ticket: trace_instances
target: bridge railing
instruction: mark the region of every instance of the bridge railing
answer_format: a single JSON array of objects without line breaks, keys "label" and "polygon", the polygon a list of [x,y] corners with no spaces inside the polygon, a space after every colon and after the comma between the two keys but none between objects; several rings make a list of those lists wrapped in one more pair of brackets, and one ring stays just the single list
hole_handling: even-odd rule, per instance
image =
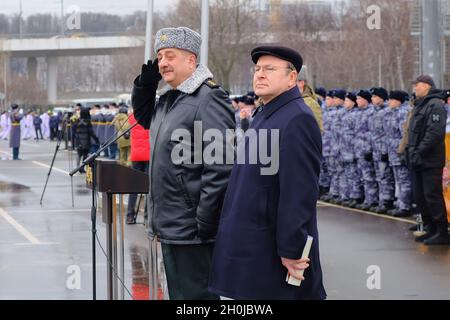
[{"label": "bridge railing", "polygon": [[71,32],[67,32],[63,35],[60,33],[33,33],[11,34],[4,34],[0,33],[0,39],[22,39],[45,38],[73,38],[92,37],[96,37],[119,36],[145,36],[145,32],[143,31],[129,30],[131,31],[115,32],[74,32],[76,31]]}]

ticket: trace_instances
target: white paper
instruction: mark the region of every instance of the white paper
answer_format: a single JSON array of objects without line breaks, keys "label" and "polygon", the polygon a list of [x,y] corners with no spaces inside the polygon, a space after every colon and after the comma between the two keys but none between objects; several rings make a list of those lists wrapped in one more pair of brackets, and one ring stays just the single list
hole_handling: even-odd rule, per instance
[{"label": "white paper", "polygon": [[[309,255],[313,240],[313,237],[312,237],[308,235],[306,243],[302,254],[301,259],[305,259],[309,257]],[[302,281],[290,276],[288,272],[286,279],[287,283],[294,286],[300,286]],[[304,270],[301,270],[300,273],[301,276],[303,276],[304,272]]]}]

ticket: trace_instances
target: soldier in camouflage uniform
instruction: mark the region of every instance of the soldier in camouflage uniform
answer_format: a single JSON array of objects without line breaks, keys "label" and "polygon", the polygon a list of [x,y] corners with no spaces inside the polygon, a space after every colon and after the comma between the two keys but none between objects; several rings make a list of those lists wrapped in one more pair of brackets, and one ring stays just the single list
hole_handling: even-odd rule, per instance
[{"label": "soldier in camouflage uniform", "polygon": [[388,97],[388,92],[383,88],[371,88],[372,97],[372,101],[375,110],[373,118],[371,122],[369,122],[369,127],[373,152],[373,157],[377,182],[379,187],[379,205],[370,209],[372,211],[383,214],[387,214],[387,211],[394,208],[393,202],[394,204],[395,183],[392,169],[389,165],[389,161],[387,145],[387,140],[385,124],[390,115],[390,111],[385,102]]},{"label": "soldier in camouflage uniform", "polygon": [[331,112],[334,108],[334,104],[331,90],[329,93],[325,93],[325,97],[322,108],[323,112],[323,125],[324,129],[322,135],[322,153],[323,157],[321,165],[321,170],[319,178],[319,185],[321,192],[321,200],[327,200],[331,182],[331,177],[328,165],[331,160],[329,159],[331,155],[331,120],[330,116]]},{"label": "soldier in camouflage uniform", "polygon": [[331,151],[329,169],[331,175],[330,194],[332,196],[331,203],[340,204],[341,202],[342,189],[345,189],[345,179],[343,179],[344,169],[340,148],[342,128],[342,117],[345,112],[343,105],[346,94],[345,90],[338,89],[333,91],[334,110],[329,112],[329,116],[331,120]]},{"label": "soldier in camouflage uniform", "polygon": [[397,192],[397,201],[394,209],[387,212],[393,216],[400,217],[411,216],[411,195],[412,189],[409,171],[406,165],[404,155],[400,155],[398,152],[399,144],[403,137],[403,129],[407,119],[409,106],[405,104],[406,100],[405,93],[400,91],[391,91],[389,97],[389,107],[391,111],[391,115],[386,122],[386,130],[388,146],[389,164],[392,168],[394,173],[395,184]]},{"label": "soldier in camouflage uniform", "polygon": [[326,101],[327,93],[326,89],[322,87],[318,87],[314,91],[318,99],[318,102],[322,109],[322,112],[326,112],[327,110]]},{"label": "soldier in camouflage uniform", "polygon": [[356,131],[355,129],[359,114],[358,109],[356,104],[357,98],[355,94],[349,92],[346,96],[344,106],[345,113],[344,111],[342,118],[342,128],[340,145],[341,151],[341,156],[344,168],[344,173],[342,177],[341,192],[342,205],[354,207],[363,202],[363,194],[362,190],[361,179],[358,173],[357,162],[357,158],[355,154]]},{"label": "soldier in camouflage uniform", "polygon": [[356,135],[355,140],[355,154],[358,160],[358,170],[364,190],[364,203],[356,206],[357,209],[368,210],[372,207],[378,206],[379,190],[375,175],[375,171],[373,159],[373,152],[369,127],[369,123],[373,120],[374,108],[371,104],[371,93],[365,90],[361,90],[357,93],[358,115],[358,120],[355,127]]},{"label": "soldier in camouflage uniform", "polygon": [[338,198],[339,194],[339,187],[338,180],[333,178],[336,174],[336,161],[335,156],[332,149],[334,124],[334,120],[336,116],[337,109],[334,103],[334,90],[332,90],[327,93],[326,101],[329,106],[327,113],[327,120],[324,124],[323,149],[323,156],[326,162],[330,178],[330,186],[328,194],[321,197],[321,200],[326,201],[331,201]]}]

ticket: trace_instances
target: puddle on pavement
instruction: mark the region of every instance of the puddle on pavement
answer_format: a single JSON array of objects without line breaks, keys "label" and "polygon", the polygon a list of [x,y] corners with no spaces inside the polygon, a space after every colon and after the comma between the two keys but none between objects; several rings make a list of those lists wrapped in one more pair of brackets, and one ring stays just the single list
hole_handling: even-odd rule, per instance
[{"label": "puddle on pavement", "polygon": [[91,191],[87,189],[79,189],[77,190],[76,191],[76,195],[86,195],[91,194]]},{"label": "puddle on pavement", "polygon": [[30,190],[30,187],[20,184],[10,182],[0,181],[0,192],[25,192]]},{"label": "puddle on pavement", "polygon": [[131,291],[134,300],[149,300],[149,289],[148,256],[148,252],[146,248],[136,246],[132,245],[130,248],[130,254],[132,270],[132,280]]}]

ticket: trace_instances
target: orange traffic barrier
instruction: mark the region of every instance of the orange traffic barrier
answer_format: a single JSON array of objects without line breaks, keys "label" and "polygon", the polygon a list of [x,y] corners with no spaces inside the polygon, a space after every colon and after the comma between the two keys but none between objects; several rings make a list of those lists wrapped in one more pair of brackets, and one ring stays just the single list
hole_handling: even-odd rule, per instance
[{"label": "orange traffic barrier", "polygon": [[450,133],[447,133],[446,136],[445,140],[446,154],[446,164],[444,168],[443,177],[443,188],[444,196],[446,207],[448,220],[450,221]]}]

